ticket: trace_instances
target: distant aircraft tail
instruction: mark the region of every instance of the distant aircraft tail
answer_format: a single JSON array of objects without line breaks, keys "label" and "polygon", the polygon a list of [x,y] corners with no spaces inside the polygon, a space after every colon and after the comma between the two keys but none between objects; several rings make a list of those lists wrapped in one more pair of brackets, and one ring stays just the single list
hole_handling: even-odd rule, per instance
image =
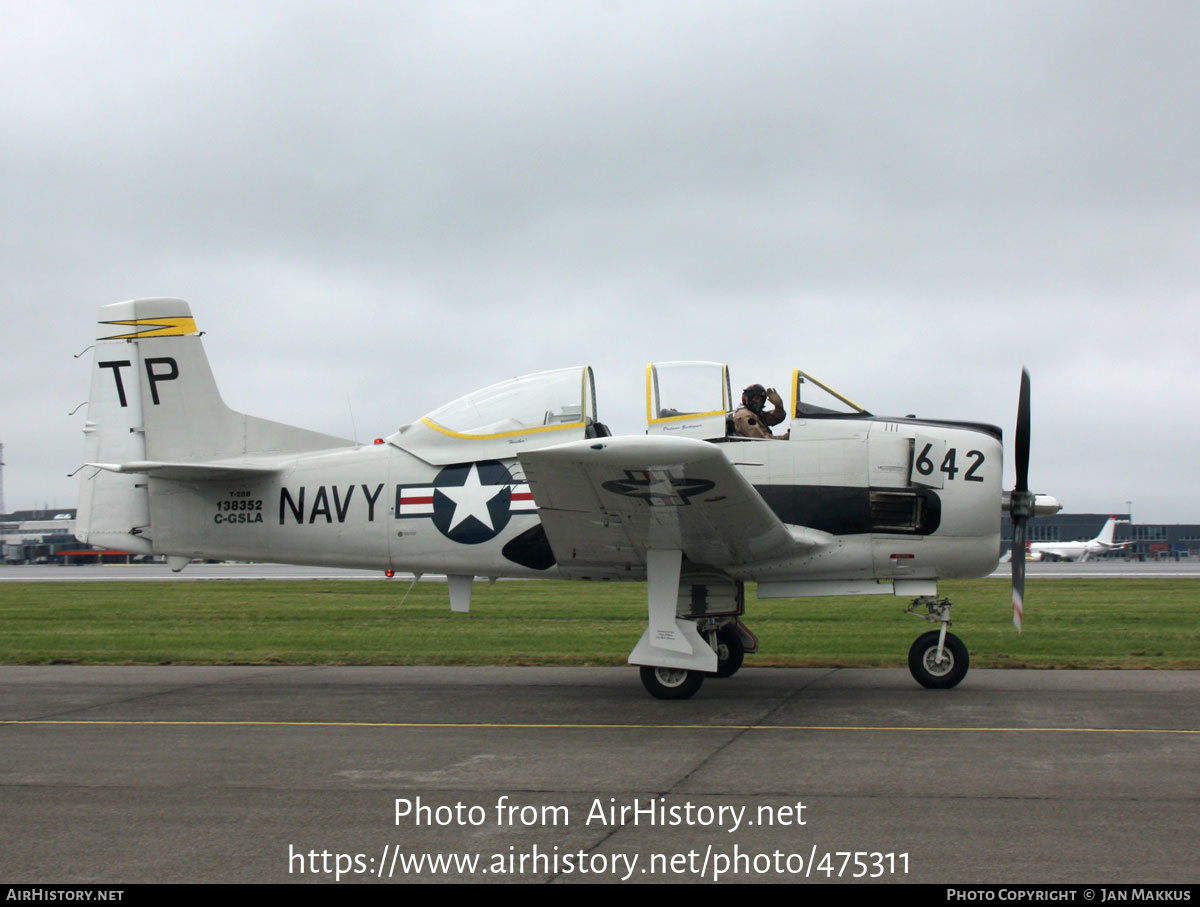
[{"label": "distant aircraft tail", "polygon": [[1093,541],[1099,542],[1108,547],[1114,546],[1114,538],[1115,528],[1118,523],[1122,521],[1115,516],[1111,516],[1106,522],[1097,536]]},{"label": "distant aircraft tail", "polygon": [[281,454],[349,446],[353,442],[245,415],[229,409],[219,394],[188,304],[178,299],[138,299],[101,307],[85,429],[85,463],[75,533],[82,542],[143,554],[154,553],[150,500],[150,478],[201,481],[235,473],[271,472],[275,468],[251,461]]}]

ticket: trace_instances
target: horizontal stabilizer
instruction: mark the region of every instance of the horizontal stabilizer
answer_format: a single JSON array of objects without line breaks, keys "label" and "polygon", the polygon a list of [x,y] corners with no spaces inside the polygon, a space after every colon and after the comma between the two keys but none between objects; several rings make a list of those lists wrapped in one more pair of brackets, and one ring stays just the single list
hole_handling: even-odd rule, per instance
[{"label": "horizontal stabilizer", "polygon": [[199,482],[261,477],[270,475],[279,471],[279,467],[248,464],[195,463],[151,461],[132,461],[118,464],[106,463],[89,463],[85,465],[115,473],[148,475],[152,477],[176,481],[195,481]]}]

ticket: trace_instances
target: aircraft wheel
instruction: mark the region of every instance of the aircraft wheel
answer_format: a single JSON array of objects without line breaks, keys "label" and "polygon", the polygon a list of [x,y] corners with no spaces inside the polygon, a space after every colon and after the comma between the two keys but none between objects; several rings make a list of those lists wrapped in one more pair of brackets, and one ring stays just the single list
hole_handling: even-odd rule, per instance
[{"label": "aircraft wheel", "polygon": [[689,698],[698,691],[703,682],[704,673],[683,669],[646,666],[640,666],[640,674],[643,685],[654,698],[679,700]]},{"label": "aircraft wheel", "polygon": [[919,637],[910,648],[908,659],[910,673],[924,687],[938,689],[947,689],[956,686],[965,676],[969,667],[969,658],[967,648],[957,636],[947,633],[943,650],[943,661],[936,661],[939,631],[930,631]]},{"label": "aircraft wheel", "polygon": [[718,668],[713,676],[720,678],[732,677],[742,666],[745,652],[744,645],[738,633],[731,627],[726,627],[717,631],[717,641],[716,652],[718,660]]}]

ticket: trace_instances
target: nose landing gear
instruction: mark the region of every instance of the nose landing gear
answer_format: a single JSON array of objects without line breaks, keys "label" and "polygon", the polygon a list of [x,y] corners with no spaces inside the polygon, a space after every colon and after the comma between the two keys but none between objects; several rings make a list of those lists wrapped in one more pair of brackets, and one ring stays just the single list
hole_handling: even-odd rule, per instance
[{"label": "nose landing gear", "polygon": [[[906,612],[940,625],[939,630],[932,630],[918,637],[909,650],[908,661],[909,670],[915,680],[923,686],[933,689],[948,689],[957,685],[965,676],[969,668],[969,655],[965,645],[956,635],[946,632],[950,622],[949,612],[951,605],[948,599],[937,600],[934,596],[916,598]],[[926,608],[926,614],[916,610],[922,606]]]}]

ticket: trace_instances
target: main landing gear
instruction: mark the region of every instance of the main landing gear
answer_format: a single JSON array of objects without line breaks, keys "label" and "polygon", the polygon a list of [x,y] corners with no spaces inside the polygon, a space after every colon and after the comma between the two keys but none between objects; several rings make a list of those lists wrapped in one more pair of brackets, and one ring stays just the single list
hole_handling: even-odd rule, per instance
[{"label": "main landing gear", "polygon": [[653,697],[661,699],[688,699],[698,691],[706,677],[725,678],[733,676],[743,664],[746,649],[736,620],[713,620],[697,621],[700,635],[713,649],[717,656],[717,671],[711,672],[666,667],[640,666],[640,677],[645,688]]},{"label": "main landing gear", "polygon": [[[916,598],[906,612],[940,625],[939,630],[932,630],[921,635],[913,644],[909,651],[908,662],[910,673],[923,686],[934,689],[947,689],[956,686],[965,676],[969,667],[969,655],[965,645],[956,635],[946,632],[950,622],[949,612],[951,605],[948,599],[939,600],[931,596]],[[919,607],[925,607],[926,613],[919,612]]]},{"label": "main landing gear", "polygon": [[740,668],[745,651],[757,651],[757,640],[737,619],[744,611],[744,587],[742,583],[716,571],[705,571],[690,564],[686,574],[683,569],[683,551],[677,548],[651,548],[646,549],[648,627],[628,657],[629,663],[639,666],[643,685],[650,694],[659,699],[687,699],[697,692],[706,676],[730,677]]}]

